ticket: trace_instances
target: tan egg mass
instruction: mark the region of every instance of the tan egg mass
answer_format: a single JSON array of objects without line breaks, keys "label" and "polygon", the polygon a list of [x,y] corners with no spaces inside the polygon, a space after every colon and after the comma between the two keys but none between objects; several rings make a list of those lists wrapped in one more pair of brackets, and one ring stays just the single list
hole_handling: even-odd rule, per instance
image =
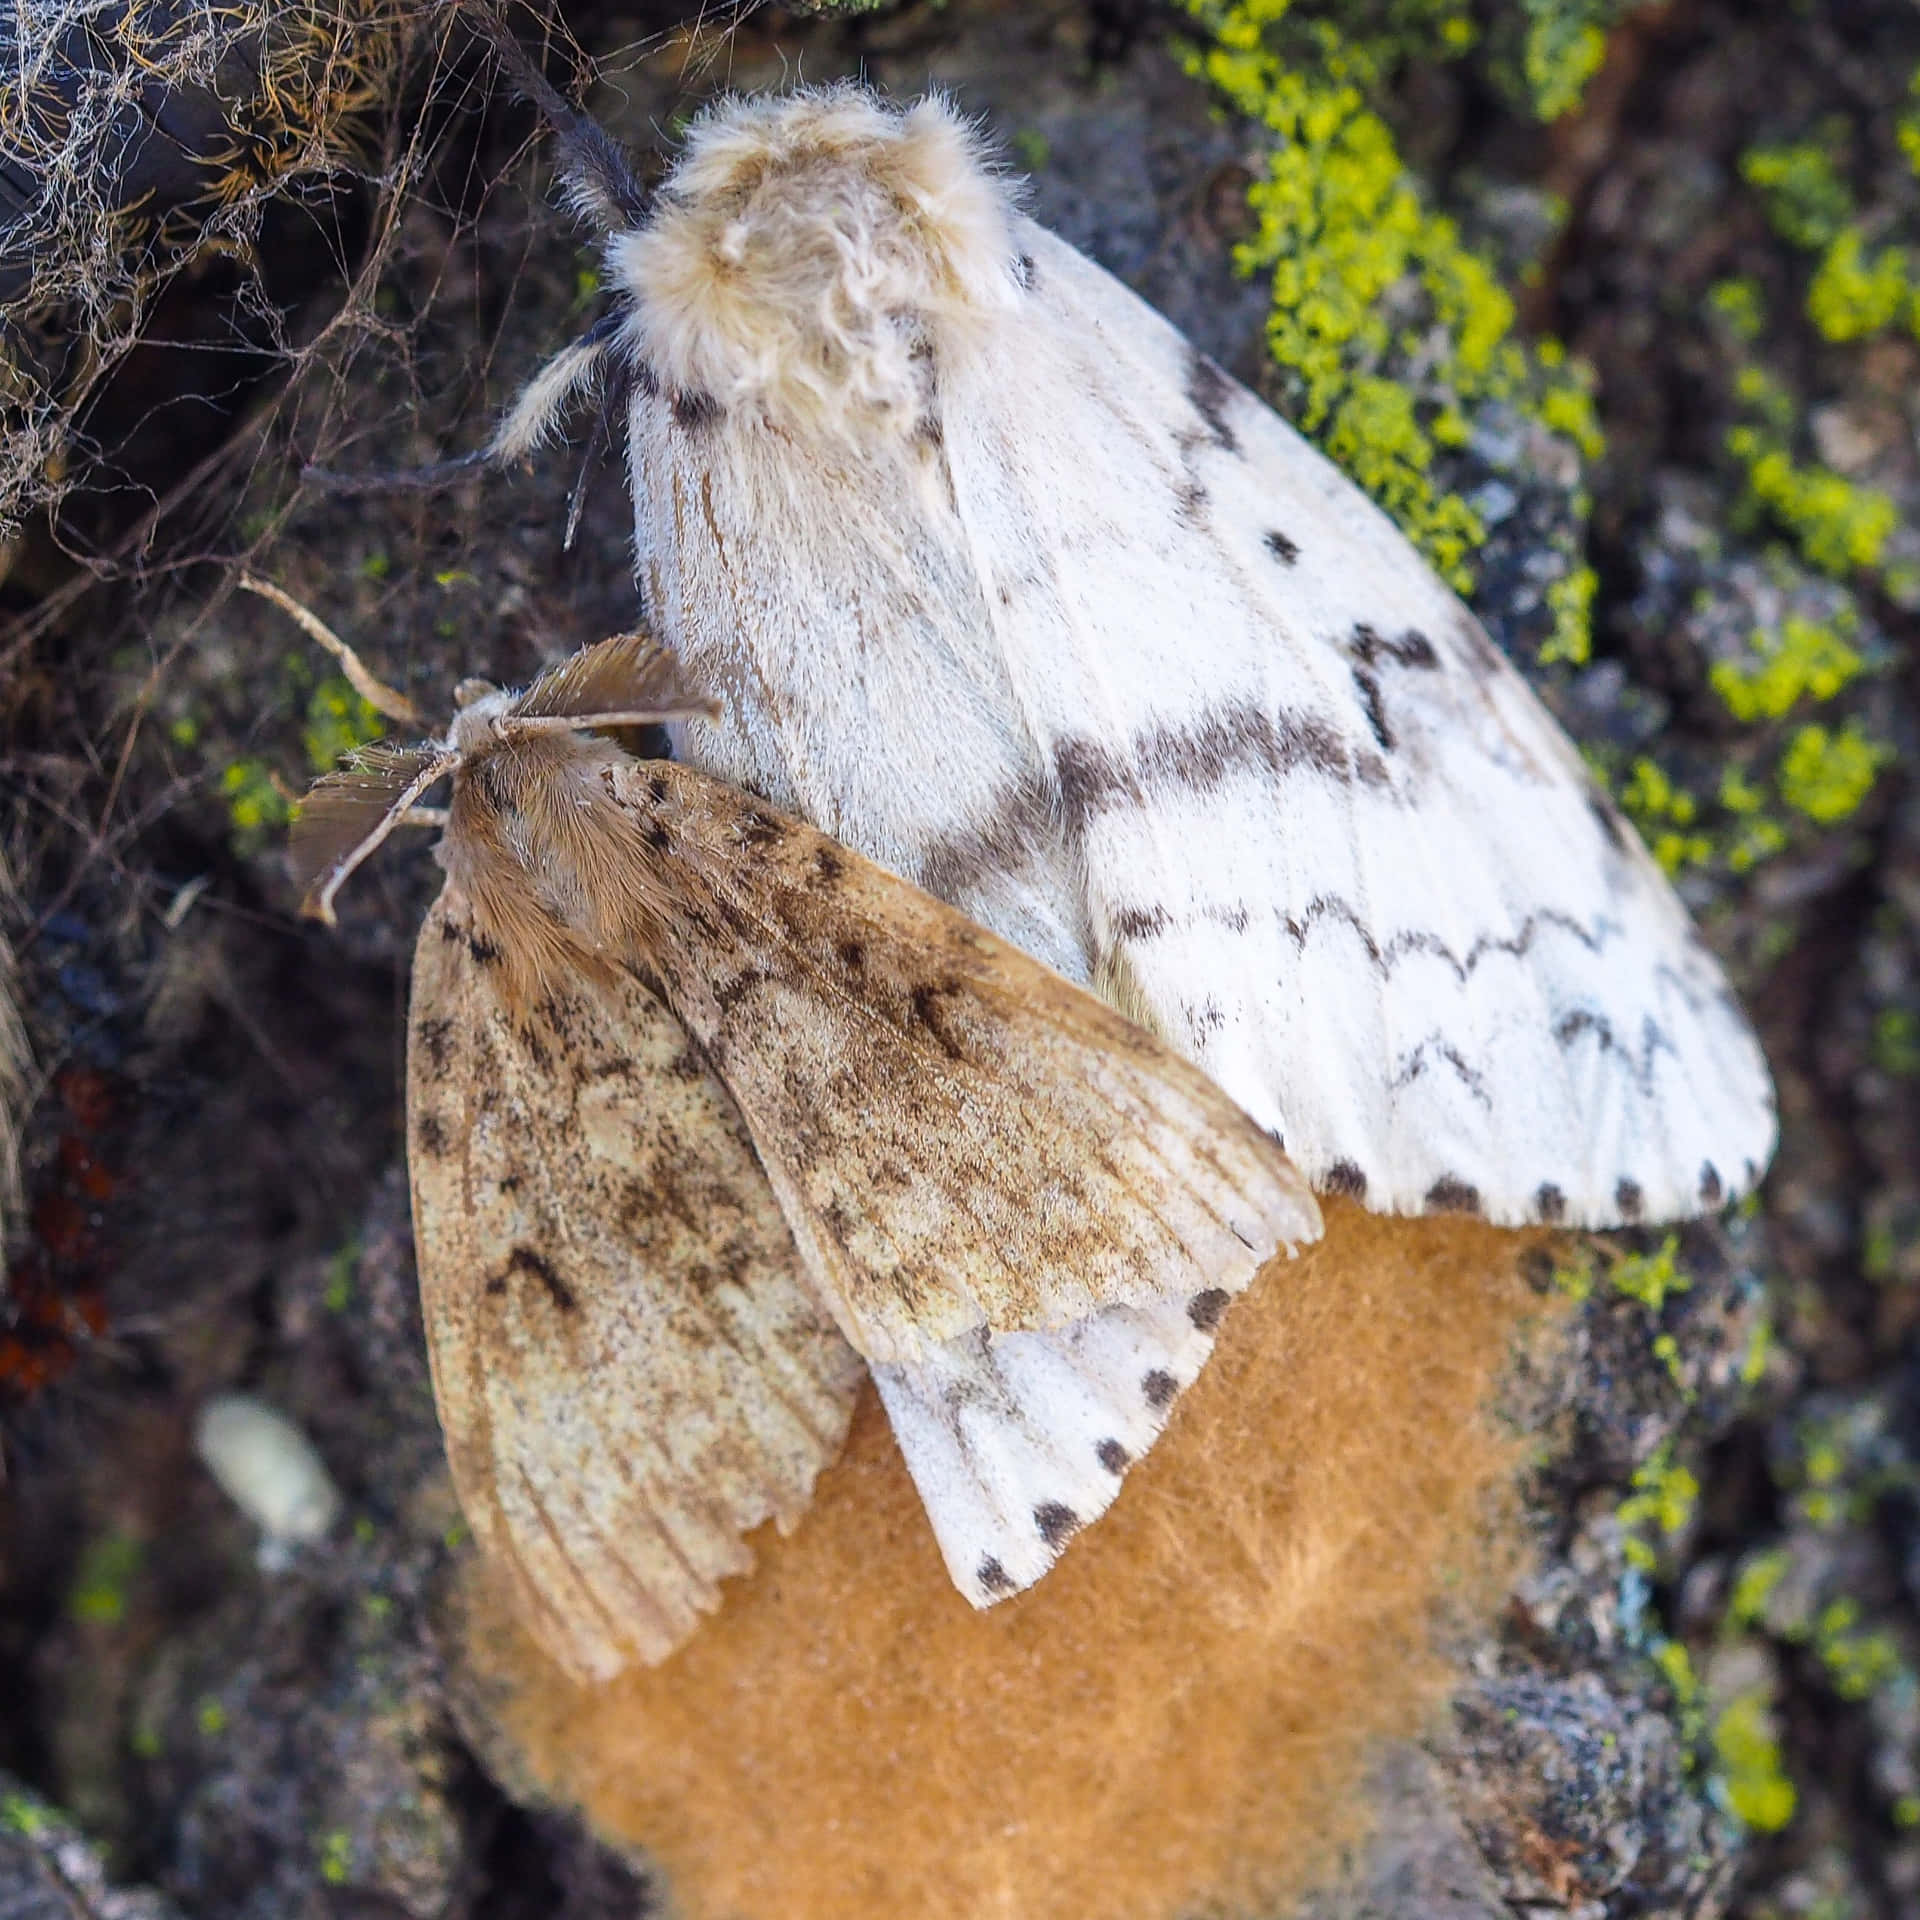
[{"label": "tan egg mass", "polygon": [[1198,1912],[1265,1916],[1365,1830],[1363,1775],[1380,1742],[1417,1733],[1444,1699],[1449,1677],[1434,1631],[1491,1613],[1521,1553],[1511,1482],[1525,1444],[1490,1411],[1508,1357],[1551,1316],[1518,1269],[1534,1239],[1458,1219],[1388,1220],[1335,1201],[1322,1245],[1271,1266],[1226,1316],[1214,1357],[1110,1512],[1037,1587],[981,1614],[954,1591],[875,1395],[863,1390],[844,1455],[819,1477],[813,1509],[789,1538],[761,1529],[752,1574],[726,1584],[724,1605],[673,1658],[598,1686],[574,1684],[542,1657],[476,1562],[461,1586],[459,1652],[470,1719],[520,1789],[578,1806],[601,1834],[650,1858],[686,1920],[1168,1920]]}]

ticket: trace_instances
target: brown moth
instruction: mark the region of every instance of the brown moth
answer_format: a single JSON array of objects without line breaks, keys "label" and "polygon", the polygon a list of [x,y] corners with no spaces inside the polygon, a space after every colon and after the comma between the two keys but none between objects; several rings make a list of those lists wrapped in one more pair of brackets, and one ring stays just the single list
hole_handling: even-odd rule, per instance
[{"label": "brown moth", "polygon": [[718,1602],[717,1581],[751,1564],[743,1536],[768,1519],[790,1528],[842,1443],[863,1360],[872,1371],[957,1587],[982,1606],[1039,1579],[1075,1530],[1102,1512],[1206,1358],[1222,1312],[1270,1256],[1319,1235],[1316,1203],[1281,1149],[1208,1079],[1145,1030],[920,890],[759,799],[674,763],[635,759],[604,730],[713,710],[644,639],[627,635],[587,649],[519,694],[469,686],[445,739],[408,751],[376,750],[312,790],[294,831],[322,918],[344,879],[442,777],[452,781],[438,857],[448,876],[415,950],[408,1058],[408,1139],[416,1240],[435,1390],[459,1498],[482,1548],[507,1563],[542,1644],[574,1672],[595,1677],[668,1655]]}]

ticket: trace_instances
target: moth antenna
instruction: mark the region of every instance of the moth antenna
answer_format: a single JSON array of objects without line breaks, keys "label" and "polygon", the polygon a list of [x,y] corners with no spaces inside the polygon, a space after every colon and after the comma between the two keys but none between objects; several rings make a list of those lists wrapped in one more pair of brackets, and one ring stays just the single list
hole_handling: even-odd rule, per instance
[{"label": "moth antenna", "polygon": [[643,633],[618,635],[582,649],[563,664],[544,673],[515,700],[509,712],[496,725],[510,732],[560,732],[597,727],[648,725],[680,718],[717,718],[721,708],[706,692],[687,683],[677,660]]},{"label": "moth antenna", "polygon": [[236,582],[242,589],[262,597],[286,612],[315,642],[340,662],[345,677],[363,700],[388,719],[417,729],[425,725],[421,715],[409,698],[378,679],[363,664],[353,649],[331,630],[318,616],[273,582],[244,570]]},{"label": "moth antenna", "polygon": [[415,803],[440,779],[457,767],[460,756],[452,751],[433,754],[420,771],[396,795],[375,827],[332,863],[310,889],[302,905],[302,913],[331,927],[337,924],[333,906],[334,897],[345,882],[397,828],[416,814],[438,810],[417,809]]},{"label": "moth antenna", "polygon": [[302,481],[345,498],[406,491],[438,491],[477,474],[495,472],[531,455],[558,431],[559,421],[582,388],[598,380],[616,336],[630,315],[624,300],[611,307],[581,337],[555,354],[525,387],[483,448],[456,458],[411,469],[351,474],[310,464],[302,470]]},{"label": "moth antenna", "polygon": [[625,318],[624,311],[614,310],[578,340],[556,353],[524,388],[495,431],[479,459],[487,466],[499,468],[528,456],[554,435],[560,418],[583,387],[598,379],[613,329],[606,322]]},{"label": "moth antenna", "polygon": [[572,211],[607,234],[642,223],[651,200],[626,149],[589,116],[577,110],[549,81],[490,4],[470,4],[465,10],[470,24],[488,44],[515,89],[543,116],[561,152],[563,188]]}]

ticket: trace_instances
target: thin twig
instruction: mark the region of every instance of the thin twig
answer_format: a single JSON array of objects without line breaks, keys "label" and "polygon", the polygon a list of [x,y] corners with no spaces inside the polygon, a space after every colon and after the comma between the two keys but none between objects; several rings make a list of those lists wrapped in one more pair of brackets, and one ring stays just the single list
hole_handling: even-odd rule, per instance
[{"label": "thin twig", "polygon": [[249,570],[241,570],[236,585],[280,607],[319,645],[339,661],[346,678],[363,700],[386,718],[419,729],[426,723],[410,698],[383,683],[366,668],[352,648],[335,634],[319,617],[276,584]]}]

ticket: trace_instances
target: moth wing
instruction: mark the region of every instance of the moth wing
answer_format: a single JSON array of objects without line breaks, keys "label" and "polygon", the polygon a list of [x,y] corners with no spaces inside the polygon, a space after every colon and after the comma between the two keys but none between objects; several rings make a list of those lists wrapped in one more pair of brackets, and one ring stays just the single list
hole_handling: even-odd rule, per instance
[{"label": "moth wing", "polygon": [[1056,1330],[1104,1308],[1241,1290],[1275,1249],[1318,1237],[1320,1221],[1312,1196],[1276,1144],[1205,1076],[1153,1035],[941,903],[797,820],[679,766],[656,764],[620,775],[658,871],[680,895],[657,960],[666,997],[733,1096],[802,1250],[813,1282],[860,1353],[872,1363],[915,1365],[962,1335]]},{"label": "moth wing", "polygon": [[931,1351],[915,1366],[875,1365],[874,1378],[955,1586],[978,1608],[1027,1588],[1045,1574],[1071,1537],[1110,1506],[1129,1467],[1154,1444],[1175,1401],[1203,1367],[1228,1296],[1222,1289],[1133,1308],[1110,1308],[1057,1331],[988,1335],[983,1329]]},{"label": "moth wing", "polygon": [[1465,1208],[1508,1223],[1542,1219],[1601,1225],[1711,1209],[1756,1182],[1774,1143],[1773,1093],[1763,1058],[1724,977],[1665,880],[1516,671],[1388,519],[1322,456],[1127,289],[1043,228],[1022,220],[1018,240],[1032,266],[1016,350],[942,371],[942,443],[1021,708],[1084,875],[1095,984],[1162,1033],[1283,1140],[1312,1181],[1390,1211]]},{"label": "moth wing", "polygon": [[462,902],[446,892],[428,915],[417,946],[409,1032],[408,1133],[417,1258],[435,1391],[457,1493],[479,1546],[509,1567],[529,1622],[548,1651],[576,1675],[603,1679],[630,1662],[664,1659],[718,1602],[717,1582],[752,1565],[742,1536],[769,1518],[790,1527],[844,1440],[860,1365],[806,1286],[790,1235],[731,1106],[667,1010],[636,982],[558,992],[522,1015],[503,1000],[493,950],[473,940]]}]

